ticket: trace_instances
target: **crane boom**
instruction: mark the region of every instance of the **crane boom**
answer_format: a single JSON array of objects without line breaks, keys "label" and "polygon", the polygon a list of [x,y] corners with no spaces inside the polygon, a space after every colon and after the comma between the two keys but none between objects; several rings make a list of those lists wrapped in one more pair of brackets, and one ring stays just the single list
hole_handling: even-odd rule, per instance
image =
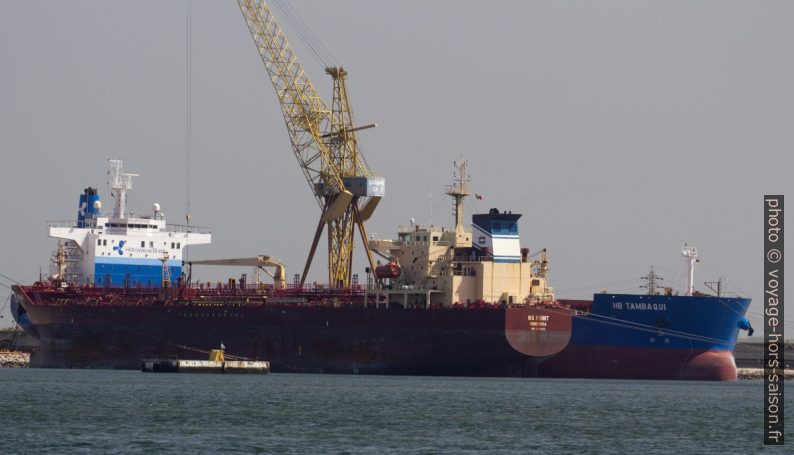
[{"label": "crane boom", "polygon": [[326,68],[326,72],[334,79],[333,107],[329,108],[310,81],[270,8],[264,0],[238,0],[238,4],[278,97],[295,156],[322,212],[301,280],[301,285],[306,277],[322,232],[327,226],[329,283],[334,286],[348,286],[351,281],[354,231],[356,225],[363,237],[365,250],[370,266],[374,271],[374,262],[366,237],[364,223],[371,215],[384,193],[385,181],[371,172],[359,149],[356,132],[367,127],[355,127],[345,84],[347,72],[341,67]]},{"label": "crane boom", "polygon": [[323,141],[315,140],[330,126],[332,113],[309,79],[268,5],[264,0],[237,0],[253,39],[272,82],[280,103],[282,112],[296,158],[320,206],[324,205],[322,194],[315,189],[320,185],[338,191],[344,189],[340,169],[334,169],[335,164],[331,158],[331,152]]}]

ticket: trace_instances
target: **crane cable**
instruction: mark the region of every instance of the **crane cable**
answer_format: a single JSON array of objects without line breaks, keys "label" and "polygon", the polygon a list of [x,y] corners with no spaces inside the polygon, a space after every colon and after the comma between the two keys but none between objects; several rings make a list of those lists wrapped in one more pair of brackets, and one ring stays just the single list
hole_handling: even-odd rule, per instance
[{"label": "crane cable", "polygon": [[185,154],[186,176],[186,213],[185,217],[188,229],[187,238],[184,254],[184,259],[189,261],[189,238],[191,219],[191,151],[192,129],[192,0],[186,0],[187,9],[186,14],[186,114],[186,136],[185,140],[186,146]]},{"label": "crane cable", "polygon": [[318,63],[322,65],[324,68],[331,67],[337,60],[327,47],[323,43],[288,1],[273,0],[274,4],[279,10],[295,32],[302,42],[314,57]]}]

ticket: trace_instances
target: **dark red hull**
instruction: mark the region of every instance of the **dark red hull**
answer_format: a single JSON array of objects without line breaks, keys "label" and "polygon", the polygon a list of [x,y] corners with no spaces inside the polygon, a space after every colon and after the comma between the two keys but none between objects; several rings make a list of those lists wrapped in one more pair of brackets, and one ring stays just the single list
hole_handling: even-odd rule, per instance
[{"label": "dark red hull", "polygon": [[594,345],[586,346],[569,345],[566,349],[553,358],[547,360],[540,365],[538,375],[544,377],[645,379],[680,380],[717,380],[728,381],[737,379],[737,372],[732,351],[721,350],[705,350],[603,346]]},{"label": "dark red hull", "polygon": [[141,359],[158,357],[205,358],[204,350],[224,344],[228,354],[269,360],[275,372],[499,376],[536,376],[539,363],[563,349],[570,337],[570,316],[558,309],[553,313],[554,319],[542,333],[516,334],[517,330],[505,331],[507,318],[527,321],[527,309],[399,309],[299,307],[206,307],[195,305],[137,307],[33,306],[25,308],[40,333],[41,346],[32,358],[32,366],[83,368],[139,368]]}]

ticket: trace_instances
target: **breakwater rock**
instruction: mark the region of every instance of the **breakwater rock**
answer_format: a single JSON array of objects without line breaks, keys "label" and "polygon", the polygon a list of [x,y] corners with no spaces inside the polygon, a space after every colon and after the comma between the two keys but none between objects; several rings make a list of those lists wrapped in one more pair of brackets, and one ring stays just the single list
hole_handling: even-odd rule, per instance
[{"label": "breakwater rock", "polygon": [[0,352],[0,367],[25,368],[29,366],[30,360],[30,354],[25,352]]},{"label": "breakwater rock", "polygon": [[[760,368],[737,368],[737,375],[739,380],[746,379],[764,379],[764,369]],[[783,375],[785,380],[794,380],[794,369],[786,369]]]}]

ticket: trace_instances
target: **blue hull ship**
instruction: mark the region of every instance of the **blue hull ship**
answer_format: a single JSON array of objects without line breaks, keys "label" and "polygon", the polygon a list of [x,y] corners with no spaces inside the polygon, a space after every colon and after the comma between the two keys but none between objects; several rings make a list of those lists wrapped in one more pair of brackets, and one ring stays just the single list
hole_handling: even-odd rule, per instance
[{"label": "blue hull ship", "polygon": [[595,294],[592,302],[569,301],[572,307],[581,309],[581,313],[573,316],[571,340],[564,350],[541,365],[540,375],[562,377],[586,377],[609,378],[618,377],[626,378],[735,380],[737,375],[733,353],[739,330],[753,331],[745,315],[751,299],[738,297],[607,294]]}]

